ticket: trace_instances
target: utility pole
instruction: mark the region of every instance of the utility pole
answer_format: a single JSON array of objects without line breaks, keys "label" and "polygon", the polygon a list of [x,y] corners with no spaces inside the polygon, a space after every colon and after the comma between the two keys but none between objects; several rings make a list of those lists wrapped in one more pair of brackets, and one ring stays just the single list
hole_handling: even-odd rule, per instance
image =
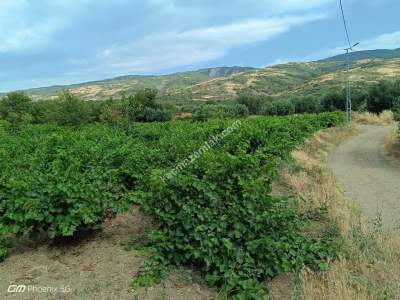
[{"label": "utility pole", "polygon": [[347,51],[346,52],[347,67],[346,74],[347,79],[346,96],[346,107],[347,119],[349,123],[352,121],[352,106],[351,91],[351,87],[350,68],[350,51],[353,51],[353,48],[360,44],[358,43],[357,43],[352,46],[343,50]]}]

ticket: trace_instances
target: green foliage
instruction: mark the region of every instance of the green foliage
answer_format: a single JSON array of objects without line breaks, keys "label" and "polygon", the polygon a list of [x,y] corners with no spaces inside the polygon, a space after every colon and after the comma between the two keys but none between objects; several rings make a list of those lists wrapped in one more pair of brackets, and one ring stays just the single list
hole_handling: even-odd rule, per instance
[{"label": "green foliage", "polygon": [[321,105],[319,100],[313,97],[307,96],[302,96],[304,97],[299,97],[293,98],[290,100],[294,103],[295,109],[295,113],[299,114],[320,112],[322,109]]},{"label": "green foliage", "polygon": [[276,109],[276,113],[278,116],[282,116],[291,115],[295,113],[295,104],[291,101],[288,99],[283,99],[281,100],[276,101],[272,104],[274,104]]},{"label": "green foliage", "polygon": [[[239,134],[234,134],[220,148],[211,150],[195,165],[189,166],[179,174],[167,181],[162,179],[163,171],[153,171],[148,183],[149,191],[140,202],[146,213],[150,214],[159,225],[159,229],[150,234],[150,239],[157,254],[157,258],[162,257],[165,261],[156,264],[158,271],[169,265],[194,264],[202,270],[210,284],[222,286],[228,293],[234,293],[246,298],[250,290],[252,295],[257,294],[254,283],[261,282],[282,272],[287,272],[306,264],[319,268],[325,267],[324,263],[328,257],[336,256],[331,237],[314,239],[303,236],[301,232],[305,222],[300,214],[286,201],[269,196],[275,172],[275,160],[288,158],[290,151],[316,130],[343,122],[343,116],[326,114],[319,117],[306,116],[302,118],[270,119],[255,119],[242,124]],[[145,278],[155,270],[148,271],[141,275]]]},{"label": "green foliage", "polygon": [[394,104],[392,110],[394,114],[394,117],[397,122],[400,122],[400,96],[395,99]]},{"label": "green foliage", "polygon": [[245,105],[248,108],[249,114],[256,115],[260,115],[263,108],[264,104],[270,101],[271,101],[272,97],[255,96],[248,93],[243,93],[238,96],[236,100],[239,104]]},{"label": "green foliage", "polygon": [[323,111],[338,111],[338,110],[342,111],[346,111],[346,98],[342,91],[334,90],[333,90],[325,94],[325,95],[322,99],[322,103],[321,103]]},{"label": "green foliage", "polygon": [[6,257],[9,249],[11,245],[10,241],[6,238],[5,237],[7,233],[7,228],[6,230],[5,226],[0,223],[0,262],[2,262]]},{"label": "green foliage", "polygon": [[55,123],[62,126],[79,126],[88,123],[90,120],[90,108],[88,104],[83,100],[79,98],[68,92],[63,92],[56,101],[57,105],[56,110],[53,115]]},{"label": "green foliage", "polygon": [[382,81],[377,84],[372,86],[368,92],[367,105],[368,111],[376,113],[380,113],[384,110],[389,110],[395,105],[396,101],[400,96],[400,80],[395,81]]},{"label": "green foliage", "polygon": [[83,227],[90,227],[124,209],[131,202],[139,203],[144,211],[151,215],[157,224],[156,229],[147,238],[152,255],[141,268],[140,276],[134,281],[134,287],[157,283],[174,266],[190,263],[201,270],[209,283],[219,285],[228,295],[235,294],[240,300],[267,296],[261,285],[262,281],[305,264],[318,268],[324,267],[325,259],[335,256],[332,237],[328,236],[317,239],[300,234],[308,220],[294,208],[289,201],[270,197],[272,181],[276,172],[276,161],[290,158],[290,152],[317,130],[343,123],[344,118],[342,114],[329,113],[282,118],[278,117],[270,118],[260,117],[242,120],[240,128],[227,135],[220,143],[203,154],[200,158],[167,181],[162,179],[172,168],[201,148],[210,137],[220,134],[234,122],[228,119],[217,119],[206,122],[179,122],[146,124],[134,123],[121,123],[111,127],[103,124],[93,124],[75,128],[50,125],[24,125],[16,132],[10,130],[10,124],[4,121],[0,125],[0,227],[4,229],[0,236],[29,234],[33,237],[44,230],[50,238],[72,235]]},{"label": "green foliage", "polygon": [[199,106],[195,111],[193,115],[193,121],[199,122],[203,122],[207,121],[209,117],[209,113],[206,107],[204,106]]},{"label": "green foliage", "polygon": [[134,96],[130,96],[126,99],[124,98],[122,99],[123,111],[127,119],[131,121],[148,122],[161,121],[165,121],[170,120],[172,116],[171,112],[168,111],[161,107],[156,101],[157,91],[152,89],[145,89],[140,91]]},{"label": "green foliage", "polygon": [[2,170],[0,177],[1,192],[0,197],[0,223],[8,228],[11,233],[18,235],[28,233],[35,237],[41,230],[47,232],[50,238],[61,236],[71,236],[82,227],[89,227],[101,222],[105,218],[112,215],[123,206],[124,189],[118,176],[118,168],[122,162],[120,154],[114,149],[118,149],[124,144],[121,135],[106,127],[88,128],[78,131],[50,126],[30,126],[21,127],[19,134],[14,134],[4,131],[0,134],[0,166]]},{"label": "green foliage", "polygon": [[19,92],[13,92],[8,94],[4,97],[0,99],[0,118],[9,122],[15,127],[21,125],[19,124],[27,123],[31,122],[32,119],[30,106],[31,102],[30,98],[24,94]]}]

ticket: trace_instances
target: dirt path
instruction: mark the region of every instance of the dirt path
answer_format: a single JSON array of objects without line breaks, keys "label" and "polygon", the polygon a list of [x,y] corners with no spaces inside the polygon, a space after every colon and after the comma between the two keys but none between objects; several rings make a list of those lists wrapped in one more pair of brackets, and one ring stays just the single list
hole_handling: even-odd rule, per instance
[{"label": "dirt path", "polygon": [[390,133],[390,126],[378,126],[366,125],[361,127],[361,133],[357,136],[346,143],[338,147],[332,154],[329,161],[330,166],[337,178],[339,183],[347,196],[358,204],[364,214],[371,219],[375,219],[380,212],[384,226],[393,226],[395,222],[399,224],[400,216],[400,164],[389,158],[385,155],[384,150],[385,137]]}]

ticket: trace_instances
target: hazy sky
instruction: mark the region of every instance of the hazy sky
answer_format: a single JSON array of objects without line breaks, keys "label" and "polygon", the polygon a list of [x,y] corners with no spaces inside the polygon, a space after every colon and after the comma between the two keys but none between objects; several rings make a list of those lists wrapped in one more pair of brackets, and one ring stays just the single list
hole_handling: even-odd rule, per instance
[{"label": "hazy sky", "polygon": [[[126,0],[0,0],[0,91],[4,91],[57,84],[66,84],[106,78],[128,74],[161,74],[213,66],[233,65],[261,67],[277,63],[316,59],[341,53],[341,49],[346,43],[337,0]],[[362,49],[386,48],[400,48],[399,0],[343,0],[350,30],[351,40],[359,42]]]}]

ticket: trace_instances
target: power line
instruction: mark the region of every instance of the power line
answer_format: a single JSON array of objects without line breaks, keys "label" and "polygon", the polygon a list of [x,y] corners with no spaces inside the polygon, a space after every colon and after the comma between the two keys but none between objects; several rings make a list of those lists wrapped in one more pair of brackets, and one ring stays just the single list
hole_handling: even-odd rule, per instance
[{"label": "power line", "polygon": [[346,20],[343,7],[342,0],[339,0],[340,4],[341,11],[342,15],[343,23],[346,34],[347,39],[350,50],[352,47],[352,45],[350,40],[349,33]]},{"label": "power line", "polygon": [[360,43],[357,43],[353,45],[352,44],[350,40],[349,33],[345,16],[343,6],[342,0],[339,0],[342,17],[347,40],[349,47],[345,49],[346,53],[346,60],[347,64],[346,73],[347,80],[346,97],[346,109],[348,122],[352,122],[352,109],[351,90],[351,85],[350,64],[350,51],[354,51],[352,49]]}]

